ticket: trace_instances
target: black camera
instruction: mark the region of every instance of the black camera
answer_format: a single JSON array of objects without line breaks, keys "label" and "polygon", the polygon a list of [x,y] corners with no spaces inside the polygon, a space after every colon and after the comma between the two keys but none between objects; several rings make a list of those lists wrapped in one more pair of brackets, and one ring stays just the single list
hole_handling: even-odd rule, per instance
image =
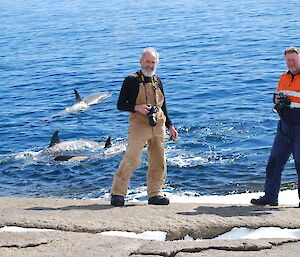
[{"label": "black camera", "polygon": [[157,125],[157,120],[156,113],[158,112],[158,108],[156,106],[152,106],[148,114],[147,115],[149,121],[149,125],[153,127]]},{"label": "black camera", "polygon": [[274,113],[279,114],[280,114],[283,108],[285,107],[289,107],[291,103],[290,99],[282,93],[280,91],[279,95],[280,99],[279,97],[279,103],[275,104],[275,105],[272,110],[273,110]]}]

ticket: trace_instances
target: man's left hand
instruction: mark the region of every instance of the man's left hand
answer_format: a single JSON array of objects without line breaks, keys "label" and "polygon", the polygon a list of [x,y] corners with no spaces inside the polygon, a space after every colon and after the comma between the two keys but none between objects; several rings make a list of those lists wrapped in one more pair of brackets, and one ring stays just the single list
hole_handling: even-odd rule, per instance
[{"label": "man's left hand", "polygon": [[174,126],[172,124],[169,128],[169,132],[171,136],[170,139],[174,141],[178,139],[178,133]]}]

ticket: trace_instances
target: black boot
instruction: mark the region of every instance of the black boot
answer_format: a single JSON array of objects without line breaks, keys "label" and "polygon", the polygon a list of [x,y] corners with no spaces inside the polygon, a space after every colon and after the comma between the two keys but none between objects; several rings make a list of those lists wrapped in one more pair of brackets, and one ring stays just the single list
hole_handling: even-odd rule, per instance
[{"label": "black boot", "polygon": [[125,201],[123,196],[117,195],[112,195],[111,198],[111,205],[118,206],[123,206]]},{"label": "black boot", "polygon": [[278,202],[272,202],[268,200],[267,200],[265,196],[263,196],[257,199],[253,199],[249,202],[254,205],[259,205],[263,206],[267,205],[274,206],[278,206]]},{"label": "black boot", "polygon": [[167,197],[163,196],[155,196],[148,199],[148,204],[159,205],[168,205],[169,203],[169,199]]}]

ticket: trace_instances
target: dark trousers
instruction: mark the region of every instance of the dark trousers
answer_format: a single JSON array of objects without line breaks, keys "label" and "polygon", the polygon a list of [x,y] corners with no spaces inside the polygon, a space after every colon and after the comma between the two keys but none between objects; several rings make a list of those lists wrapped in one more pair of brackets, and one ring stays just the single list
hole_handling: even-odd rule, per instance
[{"label": "dark trousers", "polygon": [[265,195],[268,200],[272,202],[278,202],[278,194],[280,189],[281,179],[282,172],[291,154],[293,154],[295,165],[296,170],[298,175],[298,195],[300,200],[300,135],[300,124],[295,124],[289,125],[282,120],[278,122],[277,132],[272,148],[271,154],[269,158],[268,164],[266,170]]}]

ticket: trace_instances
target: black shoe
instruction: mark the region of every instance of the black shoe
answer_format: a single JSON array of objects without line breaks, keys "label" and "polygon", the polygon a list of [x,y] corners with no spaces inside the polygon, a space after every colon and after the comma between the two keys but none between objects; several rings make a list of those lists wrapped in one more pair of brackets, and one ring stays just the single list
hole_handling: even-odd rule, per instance
[{"label": "black shoe", "polygon": [[123,196],[117,195],[112,195],[111,198],[111,205],[118,206],[123,206],[125,201]]},{"label": "black shoe", "polygon": [[263,196],[257,199],[253,199],[249,202],[254,205],[259,205],[263,206],[267,205],[274,206],[278,206],[278,202],[271,202],[268,200],[267,200],[265,196]]},{"label": "black shoe", "polygon": [[300,207],[300,201],[299,203],[299,209]]},{"label": "black shoe", "polygon": [[169,203],[169,199],[167,197],[161,196],[155,196],[148,199],[148,204],[159,205],[168,205]]}]

